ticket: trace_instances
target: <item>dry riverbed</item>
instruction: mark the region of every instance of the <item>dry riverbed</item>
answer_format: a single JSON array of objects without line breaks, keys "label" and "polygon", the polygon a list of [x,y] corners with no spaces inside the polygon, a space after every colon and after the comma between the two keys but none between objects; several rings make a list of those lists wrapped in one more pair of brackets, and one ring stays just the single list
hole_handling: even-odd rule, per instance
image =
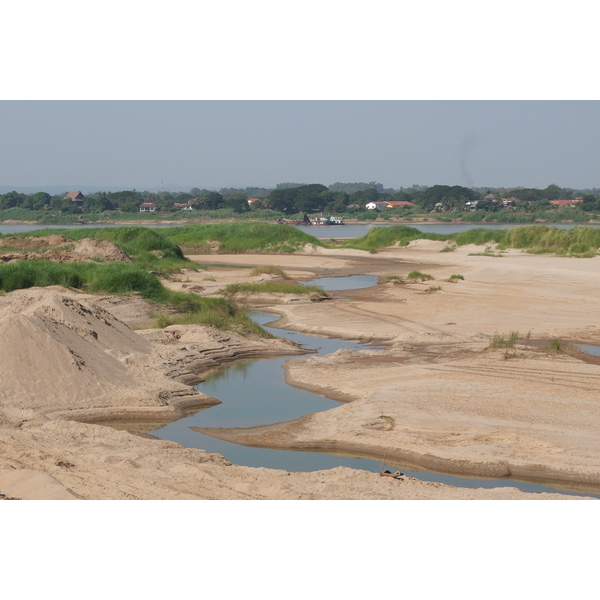
[{"label": "dry riverbed", "polygon": [[[550,350],[549,341],[557,337],[568,351],[567,341],[600,344],[598,259],[570,259],[510,252],[501,257],[473,256],[482,248],[460,248],[453,252],[439,252],[445,244],[424,241],[372,255],[359,251],[308,249],[301,255],[192,256],[193,261],[209,265],[206,270],[185,272],[167,285],[202,295],[215,295],[230,282],[272,280],[274,275],[250,276],[253,265],[277,265],[292,278],[369,274],[384,278],[417,270],[432,275],[433,280],[399,283],[390,280],[370,289],[345,292],[323,303],[298,295],[274,295],[237,298],[281,316],[278,324],[301,331],[350,339],[384,341],[389,347],[380,353],[340,351],[327,357],[302,356],[288,361],[287,376],[291,383],[343,401],[337,408],[276,427],[211,431],[211,435],[269,447],[329,449],[365,454],[392,465],[408,464],[457,474],[549,480],[597,493],[600,488],[600,403],[598,399],[599,365],[575,353]],[[147,308],[140,299],[99,298],[60,288],[16,291],[0,298],[0,319],[2,351],[0,406],[0,492],[9,498],[184,499],[571,499],[556,494],[526,494],[513,488],[465,489],[341,468],[310,474],[235,466],[222,457],[109,427],[111,421],[164,422],[214,401],[190,387],[217,364],[240,357],[303,353],[285,341],[248,339],[202,327],[173,326],[161,331],[132,329],[128,325],[142,326]],[[508,337],[513,330],[520,333],[515,346],[489,348],[494,333]]]}]

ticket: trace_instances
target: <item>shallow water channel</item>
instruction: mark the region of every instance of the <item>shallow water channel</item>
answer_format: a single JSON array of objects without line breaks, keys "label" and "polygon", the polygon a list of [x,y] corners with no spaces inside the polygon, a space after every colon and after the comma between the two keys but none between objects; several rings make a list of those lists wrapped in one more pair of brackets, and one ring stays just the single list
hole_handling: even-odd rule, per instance
[{"label": "shallow water channel", "polygon": [[[285,383],[283,365],[290,357],[270,359],[239,360],[209,377],[195,388],[222,402],[218,405],[205,409],[149,433],[159,438],[177,442],[186,447],[202,449],[212,453],[219,453],[237,465],[281,469],[288,471],[314,471],[343,466],[375,472],[383,470],[381,461],[336,454],[277,450],[248,447],[221,440],[193,431],[189,427],[248,427],[290,421],[310,413],[320,412],[339,406],[338,402],[315,394],[297,389]],[[399,465],[386,465],[391,470],[400,469],[404,474],[425,481],[435,481],[459,487],[476,488],[513,487],[530,492],[556,492],[575,495],[579,494],[542,485],[506,479],[480,479],[457,477],[433,472],[408,470]],[[348,341],[321,337],[270,327],[266,324],[277,320],[277,315],[257,312],[249,314],[259,324],[278,337],[287,337],[322,356],[342,349],[373,349],[377,347]],[[376,277],[357,276],[319,279],[305,283],[318,285],[329,291],[354,289],[373,286],[376,282]]]}]

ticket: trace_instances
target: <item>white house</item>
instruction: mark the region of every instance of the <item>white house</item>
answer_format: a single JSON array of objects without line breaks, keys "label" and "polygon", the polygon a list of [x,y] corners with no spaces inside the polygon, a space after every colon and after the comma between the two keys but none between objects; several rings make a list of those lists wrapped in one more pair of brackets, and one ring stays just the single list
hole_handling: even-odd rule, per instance
[{"label": "white house", "polygon": [[379,202],[375,201],[377,202],[371,202],[365,205],[368,210],[379,209],[384,209],[388,207],[388,203],[386,202]]}]

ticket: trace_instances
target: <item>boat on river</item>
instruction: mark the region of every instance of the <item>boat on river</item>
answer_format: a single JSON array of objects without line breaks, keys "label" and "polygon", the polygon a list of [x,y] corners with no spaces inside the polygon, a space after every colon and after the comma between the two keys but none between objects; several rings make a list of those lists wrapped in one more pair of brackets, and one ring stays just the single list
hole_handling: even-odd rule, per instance
[{"label": "boat on river", "polygon": [[338,225],[344,225],[345,223],[341,217],[327,216],[318,215],[320,216],[306,216],[304,220],[294,220],[278,219],[277,223],[281,224],[296,225],[313,225],[317,226]]},{"label": "boat on river", "polygon": [[305,221],[305,224],[315,225],[319,226],[334,225],[344,225],[344,220],[340,217],[328,216],[324,216],[308,216],[308,222]]}]

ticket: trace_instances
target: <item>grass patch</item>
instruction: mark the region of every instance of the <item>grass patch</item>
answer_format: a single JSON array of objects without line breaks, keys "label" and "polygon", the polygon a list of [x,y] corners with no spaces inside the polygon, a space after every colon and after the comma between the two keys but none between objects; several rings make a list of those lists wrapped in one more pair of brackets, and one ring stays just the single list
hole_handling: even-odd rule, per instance
[{"label": "grass patch", "polygon": [[564,350],[564,345],[561,339],[559,338],[555,338],[551,340],[549,345],[551,350],[558,353],[559,352],[563,352]]},{"label": "grass patch", "polygon": [[453,244],[451,245],[446,246],[439,251],[442,252],[453,252],[457,249],[457,245],[455,244]]},{"label": "grass patch", "polygon": [[449,281],[453,282],[457,282],[459,280],[464,280],[464,276],[461,274],[454,274],[450,276]]},{"label": "grass patch", "polygon": [[344,247],[366,250],[373,253],[379,249],[397,244],[405,247],[411,240],[420,239],[446,240],[450,239],[450,235],[434,234],[427,234],[422,232],[415,228],[402,225],[387,227],[377,227],[370,229],[366,235],[352,240],[348,240],[344,243]]},{"label": "grass patch", "polygon": [[271,265],[263,265],[261,266],[256,266],[250,271],[250,276],[258,276],[264,274],[276,275],[285,279],[289,279],[289,277],[283,270],[278,267]]},{"label": "grass patch", "polygon": [[[523,225],[503,230],[477,228],[454,234],[427,234],[408,226],[398,226],[373,228],[363,237],[347,241],[344,246],[375,252],[379,249],[397,244],[404,246],[414,239],[426,239],[453,242],[456,247],[469,244],[487,246],[495,244],[497,249],[515,248],[537,253],[546,252],[578,257],[589,257],[596,256],[600,245],[600,229],[583,225],[567,229],[563,229],[541,225]],[[493,253],[490,247],[486,252],[473,255],[494,256],[501,256],[501,254]],[[453,251],[453,244],[441,250],[445,252]]]},{"label": "grass patch", "polygon": [[313,285],[309,286],[301,285],[295,282],[273,282],[253,283],[236,283],[228,285],[219,292],[226,295],[243,294],[275,293],[284,294],[303,294],[323,296],[323,297],[328,295],[322,288]]},{"label": "grass patch", "polygon": [[218,244],[218,253],[290,253],[302,250],[307,243],[316,246],[326,246],[323,242],[292,226],[257,222],[234,222],[232,223],[202,224],[166,228],[160,232],[171,242],[190,251],[204,250],[212,244]]},{"label": "grass patch", "polygon": [[396,275],[390,275],[388,276],[387,276],[381,280],[379,280],[383,283],[403,283],[403,279],[402,276]]},{"label": "grass patch", "polygon": [[158,231],[146,227],[128,226],[127,227],[64,229],[43,229],[25,233],[15,234],[19,237],[44,237],[56,234],[74,241],[78,241],[85,238],[97,239],[110,241],[120,247],[140,267],[163,274],[173,273],[183,268],[198,270],[199,266],[185,258],[180,247]]},{"label": "grass patch", "polygon": [[507,336],[495,333],[492,337],[490,344],[490,348],[513,348],[517,342],[519,337],[518,331],[513,331]]},{"label": "grass patch", "polygon": [[415,271],[410,272],[407,276],[408,279],[416,281],[416,280],[420,280],[422,282],[429,280],[433,280],[433,276],[415,270]]},{"label": "grass patch", "polygon": [[[0,265],[0,291],[4,293],[20,289],[58,285],[90,292],[123,295],[137,293],[147,300],[161,307],[164,313],[154,325],[179,323],[211,325],[244,334],[255,333],[265,337],[273,337],[254,323],[234,302],[220,298],[202,298],[192,294],[171,291],[164,287],[158,277],[137,264],[127,263],[100,264],[96,263],[60,263],[44,260],[32,260]],[[166,314],[165,307],[173,314]]]},{"label": "grass patch", "polygon": [[496,253],[489,251],[486,250],[485,252],[477,253],[470,253],[467,255],[472,256],[477,256],[496,257],[503,257],[504,255],[500,253]]},{"label": "grass patch", "polygon": [[194,324],[214,327],[235,332],[244,335],[253,334],[268,338],[275,338],[272,334],[268,333],[248,317],[245,310],[239,308],[232,302],[225,299],[213,298],[202,298],[194,295],[177,292],[171,292],[167,304],[173,307],[178,313],[163,312],[159,313],[154,322],[154,327],[163,328],[170,325],[190,325]]}]

